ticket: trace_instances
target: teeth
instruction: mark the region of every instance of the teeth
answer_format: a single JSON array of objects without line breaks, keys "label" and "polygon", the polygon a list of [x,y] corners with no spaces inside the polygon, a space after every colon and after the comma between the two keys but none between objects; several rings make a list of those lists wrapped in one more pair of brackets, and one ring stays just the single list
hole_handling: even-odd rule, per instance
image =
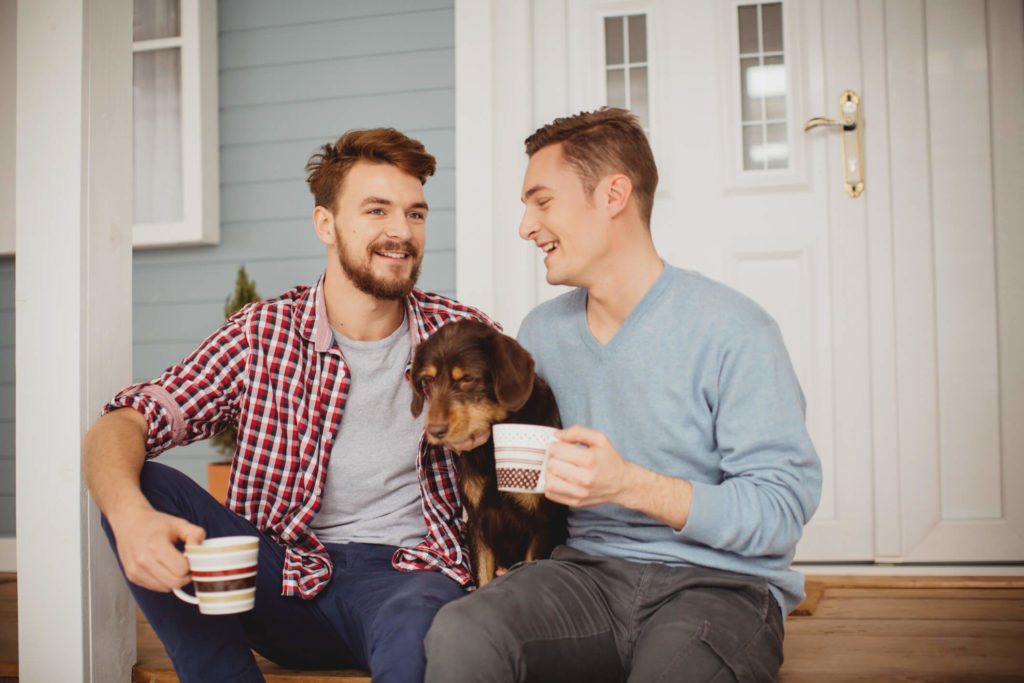
[{"label": "teeth", "polygon": [[556,243],[554,242],[550,242],[543,246],[542,249],[545,253],[547,253],[551,251],[556,247]]},{"label": "teeth", "polygon": [[407,254],[400,252],[375,252],[379,255],[391,258],[406,258]]}]

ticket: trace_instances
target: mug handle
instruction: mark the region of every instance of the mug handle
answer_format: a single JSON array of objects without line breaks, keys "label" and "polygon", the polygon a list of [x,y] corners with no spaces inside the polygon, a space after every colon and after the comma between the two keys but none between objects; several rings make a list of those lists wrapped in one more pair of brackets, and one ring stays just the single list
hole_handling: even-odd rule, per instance
[{"label": "mug handle", "polygon": [[173,593],[180,599],[184,601],[193,605],[198,605],[200,600],[196,597],[187,593],[180,588],[174,588]]}]

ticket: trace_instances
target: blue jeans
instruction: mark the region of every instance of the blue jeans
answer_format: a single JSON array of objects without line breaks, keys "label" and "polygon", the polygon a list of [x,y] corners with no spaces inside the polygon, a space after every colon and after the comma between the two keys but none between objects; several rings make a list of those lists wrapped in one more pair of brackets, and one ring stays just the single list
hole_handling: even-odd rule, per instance
[{"label": "blue jeans", "polygon": [[[255,607],[251,612],[231,615],[201,615],[196,607],[182,602],[171,593],[154,592],[129,583],[130,590],[167,651],[182,683],[197,681],[264,681],[251,650],[284,667],[303,669],[334,669],[360,666],[369,669],[374,681],[421,682],[424,674],[423,638],[436,612],[448,602],[465,594],[459,585],[442,574],[430,571],[401,572],[391,566],[392,546],[364,544],[327,544],[335,569],[331,582],[312,600],[280,595],[284,552],[280,545],[259,533],[252,523],[227,509],[183,473],[158,463],[146,462],[140,478],[143,493],[157,510],[180,517],[204,528],[208,537],[245,534],[261,535]],[[113,547],[117,545],[105,518],[102,523]]]}]

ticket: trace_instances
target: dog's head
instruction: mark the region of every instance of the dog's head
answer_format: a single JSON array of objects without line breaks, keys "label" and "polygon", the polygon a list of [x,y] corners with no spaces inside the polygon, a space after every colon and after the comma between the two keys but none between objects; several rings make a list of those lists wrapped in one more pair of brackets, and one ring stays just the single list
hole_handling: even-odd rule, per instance
[{"label": "dog's head", "polygon": [[460,320],[443,326],[417,348],[411,370],[413,397],[411,409],[414,416],[419,416],[427,402],[425,429],[428,442],[437,445],[456,444],[489,432],[491,426],[524,406],[533,391],[534,362],[530,354],[513,339],[476,320]]}]

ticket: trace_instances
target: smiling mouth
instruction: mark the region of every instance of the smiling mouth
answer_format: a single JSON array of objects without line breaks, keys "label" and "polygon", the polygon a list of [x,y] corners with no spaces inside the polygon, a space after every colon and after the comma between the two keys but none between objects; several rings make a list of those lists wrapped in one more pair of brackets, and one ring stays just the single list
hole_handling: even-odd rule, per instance
[{"label": "smiling mouth", "polygon": [[384,258],[396,260],[404,260],[410,258],[410,254],[405,252],[385,251],[374,251],[375,255],[380,256]]},{"label": "smiling mouth", "polygon": [[549,253],[553,251],[558,245],[557,241],[552,241],[539,246],[544,253]]}]

